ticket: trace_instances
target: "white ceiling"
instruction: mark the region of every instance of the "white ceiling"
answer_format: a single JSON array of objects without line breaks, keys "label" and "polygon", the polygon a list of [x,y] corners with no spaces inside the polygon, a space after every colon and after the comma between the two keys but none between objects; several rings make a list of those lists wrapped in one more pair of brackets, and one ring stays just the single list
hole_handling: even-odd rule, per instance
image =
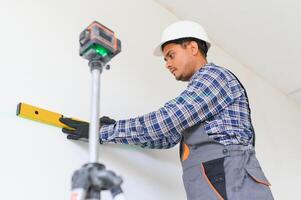
[{"label": "white ceiling", "polygon": [[212,41],[238,60],[264,78],[273,85],[292,98],[297,104],[301,105],[301,68],[299,64],[301,49],[301,24],[299,20],[301,19],[301,1],[297,0],[254,0],[250,1],[232,0],[223,1],[215,0],[155,0],[161,5],[181,19],[189,19],[200,23],[207,31]]}]

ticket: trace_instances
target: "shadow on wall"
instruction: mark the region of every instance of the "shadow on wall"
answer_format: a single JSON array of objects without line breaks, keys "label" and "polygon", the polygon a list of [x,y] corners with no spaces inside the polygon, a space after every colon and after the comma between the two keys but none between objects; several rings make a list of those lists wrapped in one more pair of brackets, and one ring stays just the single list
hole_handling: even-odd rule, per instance
[{"label": "shadow on wall", "polygon": [[[104,164],[110,171],[113,166],[107,166],[106,160],[109,160],[112,165],[112,163],[117,167],[113,167],[116,173],[122,176],[126,176],[121,172],[122,168],[126,167],[126,171],[131,171],[135,174],[143,174],[145,178],[149,177],[149,180],[159,182],[163,185],[174,188],[178,187],[181,180],[181,166],[180,162],[178,158],[178,148],[175,148],[167,150],[161,150],[145,149],[138,146],[132,145],[108,144],[100,145],[100,157],[99,162]],[[69,140],[73,143],[88,153],[89,149],[89,144],[86,142]]]},{"label": "shadow on wall", "polygon": [[[142,157],[145,159],[147,159],[163,163],[174,165],[180,165],[180,161],[178,156],[179,154],[178,150],[179,152],[178,146],[176,146],[170,149],[149,149],[140,147],[135,145],[117,144],[103,144],[105,145],[100,145],[100,151],[108,149],[111,151],[109,152],[116,154],[117,157],[122,157],[123,154],[127,154],[132,153],[136,155],[134,156]],[[80,141],[76,141],[70,140],[70,142],[71,142],[83,149],[89,150],[88,149],[88,142]],[[129,161],[128,157],[126,160]]]}]

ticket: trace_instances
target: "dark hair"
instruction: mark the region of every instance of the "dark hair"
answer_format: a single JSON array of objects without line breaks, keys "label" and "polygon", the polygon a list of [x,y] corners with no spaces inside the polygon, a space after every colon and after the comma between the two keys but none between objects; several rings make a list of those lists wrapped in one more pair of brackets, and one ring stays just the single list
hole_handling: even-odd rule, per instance
[{"label": "dark hair", "polygon": [[164,47],[168,44],[172,43],[179,44],[183,46],[184,44],[188,42],[195,41],[197,44],[200,52],[206,59],[207,55],[208,49],[206,42],[202,40],[190,37],[186,37],[188,38],[182,38],[174,40],[168,41],[161,45],[161,49],[163,52]]}]

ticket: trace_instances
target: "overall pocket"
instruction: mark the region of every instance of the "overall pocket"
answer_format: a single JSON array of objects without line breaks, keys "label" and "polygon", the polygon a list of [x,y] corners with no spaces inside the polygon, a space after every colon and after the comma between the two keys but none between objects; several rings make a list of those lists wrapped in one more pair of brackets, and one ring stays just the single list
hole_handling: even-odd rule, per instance
[{"label": "overall pocket", "polygon": [[248,167],[245,168],[248,175],[256,182],[260,184],[262,184],[266,186],[271,186],[271,185],[265,176],[261,168],[246,168]]},{"label": "overall pocket", "polygon": [[224,166],[224,157],[222,158],[220,158],[209,161],[202,163],[202,172],[208,184],[220,199],[227,200],[226,189],[226,184]]},{"label": "overall pocket", "polygon": [[259,163],[255,155],[255,152],[251,152],[247,163],[246,164],[245,169],[247,173],[256,183],[261,184],[267,186],[271,186],[271,185],[268,180],[264,174],[264,173],[261,168]]},{"label": "overall pocket", "polygon": [[238,193],[239,199],[254,200],[252,199],[261,200],[272,200],[274,199],[272,193],[270,189],[270,184],[268,180],[264,174],[257,159],[255,155],[255,152],[250,152],[249,155],[247,162],[246,162],[244,167],[245,173],[239,194]]},{"label": "overall pocket", "polygon": [[219,158],[206,162],[200,163],[190,168],[186,169],[183,173],[183,180],[188,200],[227,200],[225,184],[225,176],[223,164],[224,162],[224,158]]}]

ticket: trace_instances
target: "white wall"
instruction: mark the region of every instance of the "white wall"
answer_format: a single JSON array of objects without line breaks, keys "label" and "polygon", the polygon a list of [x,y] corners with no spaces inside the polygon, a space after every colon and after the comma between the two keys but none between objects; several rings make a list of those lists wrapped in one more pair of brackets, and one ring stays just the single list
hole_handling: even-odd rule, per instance
[{"label": "white wall", "polygon": [[[79,45],[78,41],[79,33],[95,19],[115,31],[122,42],[123,51],[111,62],[111,71],[105,71],[102,76],[101,95],[101,114],[110,116],[116,119],[128,118],[154,110],[160,107],[165,101],[174,97],[180,92],[184,85],[175,82],[163,65],[161,58],[152,57],[152,51],[159,38],[162,29],[176,18],[152,1],[141,1],[137,0],[125,1],[121,0],[109,1],[96,0],[82,1],[67,0],[61,1],[57,0],[47,1],[13,0],[1,2],[0,8],[1,40],[0,56],[1,76],[0,80],[1,96],[0,110],[1,114],[0,167],[0,189],[1,199],[29,199],[33,200],[48,199],[68,199],[70,195],[70,182],[73,171],[88,161],[88,145],[81,142],[68,141],[62,133],[60,129],[20,118],[15,115],[17,103],[24,102],[85,120],[89,120],[90,100],[90,74],[87,62],[78,55]],[[101,146],[100,161],[108,167],[124,177],[124,189],[128,199],[184,199],[185,195],[181,183],[181,172],[177,149],[159,152],[119,146]],[[111,199],[106,193],[103,199]]]},{"label": "white wall", "polygon": [[[115,31],[122,42],[123,51],[111,63],[112,69],[102,74],[101,97],[101,114],[110,116],[116,119],[122,119],[143,114],[156,109],[175,96],[184,88],[185,84],[176,82],[165,68],[161,58],[152,57],[152,51],[164,27],[178,19],[151,0],[143,1],[135,0],[127,1],[117,0],[113,1],[91,0],[87,1],[55,0],[49,1],[11,0],[1,4],[0,10],[1,38],[0,58],[1,73],[0,86],[2,94],[0,107],[1,127],[0,156],[1,160],[0,173],[0,192],[3,199],[69,199],[70,179],[73,171],[88,161],[88,145],[81,142],[68,141],[58,128],[15,117],[16,103],[24,102],[85,120],[89,120],[90,88],[90,75],[87,62],[78,56],[78,35],[92,20],[97,20]],[[301,163],[297,160],[300,150],[298,144],[300,140],[298,124],[301,118],[300,110],[285,96],[222,50],[214,45],[208,59],[233,70],[245,85],[249,93],[257,139],[257,154],[268,177],[272,183],[276,199],[298,199],[298,180],[296,176]],[[124,189],[128,199],[185,199],[181,178],[181,171],[177,148],[163,151],[153,151],[117,145],[101,145],[100,161],[106,164],[107,168],[114,170],[124,178]],[[110,199],[106,192],[104,199]]]}]

